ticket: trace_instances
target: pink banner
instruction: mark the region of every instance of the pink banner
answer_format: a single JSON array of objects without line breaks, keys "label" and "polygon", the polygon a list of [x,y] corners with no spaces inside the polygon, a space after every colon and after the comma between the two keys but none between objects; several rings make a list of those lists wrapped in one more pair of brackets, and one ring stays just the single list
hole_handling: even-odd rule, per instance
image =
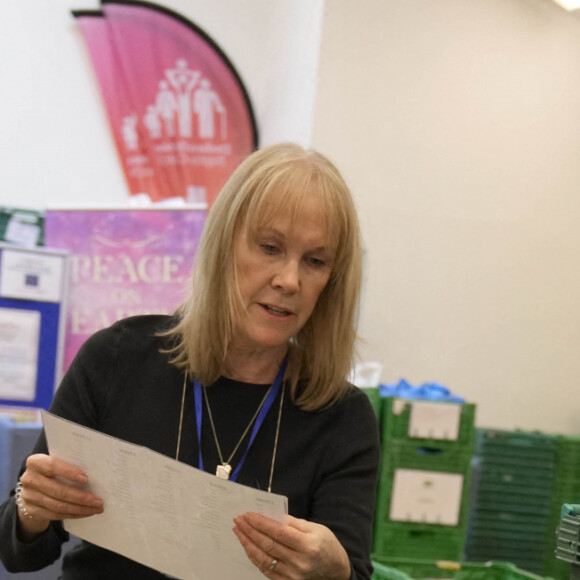
[{"label": "pink banner", "polygon": [[101,89],[116,144],[132,195],[146,193],[154,202],[178,196],[189,202],[207,201],[210,206],[224,183],[240,162],[257,147],[257,138],[252,108],[242,83],[234,68],[214,42],[200,29],[180,15],[160,6],[144,2],[116,2],[102,0],[103,12],[73,11],[83,32]]},{"label": "pink banner", "polygon": [[48,247],[70,250],[71,263],[64,361],[64,370],[68,367],[83,342],[94,332],[128,316],[140,314],[171,314],[185,296],[187,282],[207,212],[198,210],[149,209],[142,210],[48,210],[45,215],[45,240]]}]

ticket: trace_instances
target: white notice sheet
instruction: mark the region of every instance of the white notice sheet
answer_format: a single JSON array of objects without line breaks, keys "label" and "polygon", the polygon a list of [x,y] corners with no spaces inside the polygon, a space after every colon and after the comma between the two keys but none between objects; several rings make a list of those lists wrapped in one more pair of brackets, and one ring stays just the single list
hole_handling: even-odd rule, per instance
[{"label": "white notice sheet", "polygon": [[41,320],[41,312],[34,310],[29,310],[0,307],[0,399],[6,399],[20,401],[34,401],[36,394],[37,371]]},{"label": "white notice sheet", "polygon": [[389,518],[394,521],[411,522],[416,522],[449,526],[457,526],[459,522],[463,485],[463,475],[459,473],[436,472],[410,469],[397,468],[394,473]]},{"label": "white notice sheet", "polygon": [[61,255],[51,255],[40,252],[4,249],[2,253],[2,260],[0,264],[0,296],[20,300],[26,300],[38,302],[52,302],[57,303],[62,300],[62,281],[66,259]]},{"label": "white notice sheet", "polygon": [[247,487],[214,476],[150,450],[86,428],[43,411],[42,416],[50,454],[82,468],[89,477],[89,490],[104,499],[105,513],[83,519],[64,521],[65,530],[90,542],[118,553],[173,577],[186,580],[206,580],[210,578],[234,578],[238,580],[263,580],[263,576],[248,559],[232,529],[234,517],[249,511],[258,512],[282,522],[287,512],[287,498]]}]

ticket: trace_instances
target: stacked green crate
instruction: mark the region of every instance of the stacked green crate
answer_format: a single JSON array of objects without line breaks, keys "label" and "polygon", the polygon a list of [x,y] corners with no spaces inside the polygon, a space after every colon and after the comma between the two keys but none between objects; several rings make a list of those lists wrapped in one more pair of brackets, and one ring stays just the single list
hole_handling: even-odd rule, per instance
[{"label": "stacked green crate", "polygon": [[373,580],[431,580],[435,579],[462,580],[541,580],[541,577],[518,568],[511,564],[494,562],[482,563],[463,563],[451,561],[431,561],[419,559],[383,558],[377,557],[373,561],[375,565],[375,571],[372,577]]},{"label": "stacked green crate", "polygon": [[394,568],[377,562],[373,560],[373,565],[374,569],[370,580],[414,580],[405,573]]},{"label": "stacked green crate", "polygon": [[382,400],[381,419],[382,443],[382,459],[375,519],[374,552],[381,556],[416,557],[418,553],[425,559],[461,559],[464,547],[469,496],[470,465],[473,453],[475,405],[402,399],[395,397],[387,397]]},{"label": "stacked green crate", "polygon": [[550,538],[546,552],[546,564],[544,573],[553,577],[558,580],[563,579],[567,580],[570,576],[570,565],[557,559],[554,554],[556,547],[556,530],[560,522],[562,505],[580,503],[580,437],[566,436],[559,436],[558,441],[557,466],[556,466],[554,487],[549,526]]},{"label": "stacked green crate", "polygon": [[565,504],[562,508],[562,516],[556,531],[557,544],[556,545],[555,556],[563,563],[567,563],[567,568],[562,568],[567,571],[572,565],[577,572],[580,565],[580,516],[576,514],[580,513],[580,505]]},{"label": "stacked green crate", "polygon": [[539,574],[545,573],[546,549],[552,537],[549,530],[558,446],[558,437],[537,433],[477,429],[476,434],[476,445],[474,469],[474,482],[470,506],[470,514],[466,547],[466,560],[471,561],[497,560],[510,562],[526,570]]}]

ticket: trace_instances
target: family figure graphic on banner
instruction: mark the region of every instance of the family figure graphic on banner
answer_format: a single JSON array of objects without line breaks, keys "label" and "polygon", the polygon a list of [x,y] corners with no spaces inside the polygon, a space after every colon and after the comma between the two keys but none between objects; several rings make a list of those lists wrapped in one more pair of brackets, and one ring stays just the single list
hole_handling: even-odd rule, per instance
[{"label": "family figure graphic on banner", "polygon": [[[201,77],[201,72],[189,69],[185,59],[178,59],[175,68],[165,70],[166,79],[159,81],[158,89],[154,104],[149,105],[143,117],[143,122],[151,139],[160,139],[164,137],[178,137],[187,139],[193,137],[194,114],[197,118],[197,136],[201,139],[213,139],[216,135],[215,114],[219,115],[220,137],[224,141],[227,137],[227,112],[218,95],[213,89],[209,79]],[[139,150],[139,140],[137,127],[138,121],[137,113],[123,118],[122,133],[126,148],[130,151]]]}]

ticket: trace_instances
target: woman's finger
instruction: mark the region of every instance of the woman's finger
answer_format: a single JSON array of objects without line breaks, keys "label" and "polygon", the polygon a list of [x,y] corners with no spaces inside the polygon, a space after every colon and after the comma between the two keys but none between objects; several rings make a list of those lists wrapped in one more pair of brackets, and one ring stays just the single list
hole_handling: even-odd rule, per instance
[{"label": "woman's finger", "polygon": [[98,507],[103,504],[99,497],[82,488],[88,481],[87,475],[80,469],[64,461],[47,455],[37,454],[29,457],[26,464],[26,469],[20,479],[24,490],[34,490],[59,502],[68,503],[89,507]]},{"label": "woman's finger", "polygon": [[304,530],[297,527],[288,525],[294,518],[287,516],[284,523],[278,521],[254,512],[249,512],[236,519],[250,527],[257,532],[265,536],[278,544],[283,545],[293,550],[301,549],[301,544],[304,539]]},{"label": "woman's finger", "polygon": [[69,463],[54,457],[42,454],[36,454],[28,457],[26,464],[26,472],[33,478],[37,473],[49,478],[61,478],[80,485],[86,484],[88,480],[86,473],[81,469]]},{"label": "woman's finger", "polygon": [[[326,577],[347,577],[350,573],[350,564],[346,552],[331,531],[325,526],[288,516],[284,524],[255,513],[248,513],[234,519],[236,526],[235,530],[250,560],[269,578],[277,578],[277,574],[287,578]],[[271,570],[274,559],[275,564]]]},{"label": "woman's finger", "polygon": [[249,559],[256,567],[263,574],[268,578],[272,579],[287,578],[295,578],[291,573],[291,569],[281,557],[275,557],[265,551],[257,544],[252,539],[252,538],[243,531],[240,526],[236,525],[234,531]]},{"label": "woman's finger", "polygon": [[[99,497],[85,490],[56,479],[44,478],[37,478],[29,484],[29,480],[24,475],[21,479],[22,489],[22,496],[25,501],[43,505],[53,511],[61,513],[69,513],[72,505],[78,508],[97,508],[102,507],[103,503]],[[76,513],[73,509],[72,513]]]},{"label": "woman's finger", "polygon": [[41,492],[36,489],[22,485],[21,496],[28,512],[34,517],[35,510],[40,517],[44,517],[50,519],[60,519],[78,517],[85,517],[103,512],[103,503],[101,499],[88,493],[65,484],[59,484],[64,488],[57,490],[53,495],[45,491]]},{"label": "woman's finger", "polygon": [[248,513],[233,519],[236,523],[235,531],[250,560],[258,567],[263,574],[269,578],[307,578],[318,569],[321,559],[321,543],[317,533],[312,533],[319,529],[316,524],[305,522],[308,532],[303,531],[303,526],[299,529],[255,513]]},{"label": "woman's finger", "polygon": [[26,469],[20,478],[18,496],[19,510],[24,517],[20,518],[25,524],[27,519],[46,520],[51,520],[86,517],[103,512],[103,502],[99,497],[83,489],[88,480],[86,474],[80,469],[64,461],[46,455],[38,454],[29,457],[26,464]]},{"label": "woman's finger", "polygon": [[286,559],[292,557],[295,551],[295,546],[299,543],[298,539],[293,537],[295,534],[294,530],[289,530],[285,524],[255,513],[247,513],[234,519],[236,524],[248,537],[257,546],[263,551],[274,558]]}]

